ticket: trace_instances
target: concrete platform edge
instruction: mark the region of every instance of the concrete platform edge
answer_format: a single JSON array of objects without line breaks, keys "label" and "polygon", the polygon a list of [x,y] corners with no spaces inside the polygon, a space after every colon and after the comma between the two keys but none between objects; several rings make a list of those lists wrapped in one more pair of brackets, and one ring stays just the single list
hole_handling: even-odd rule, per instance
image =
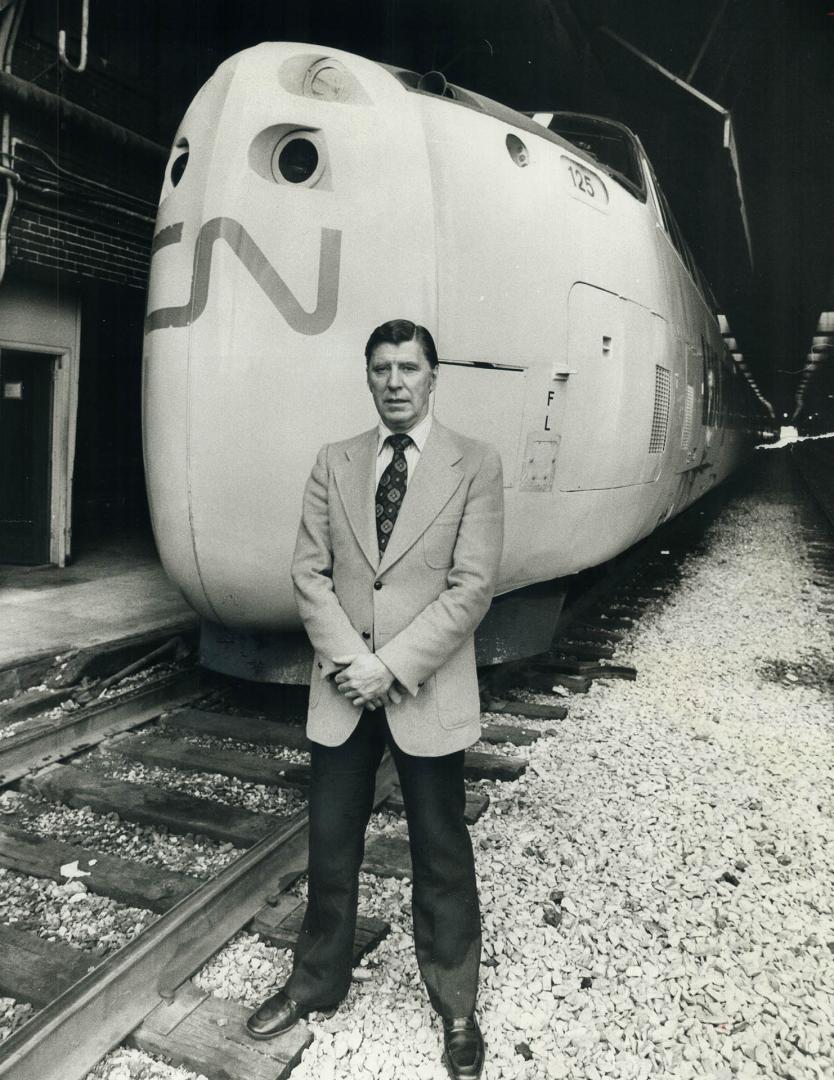
[{"label": "concrete platform edge", "polygon": [[70,644],[19,658],[9,664],[0,667],[0,701],[10,698],[45,682],[50,675],[56,675],[55,665],[56,657],[60,656],[65,660],[70,654],[75,658],[95,655],[102,652],[147,644],[147,651],[178,635],[192,637],[191,643],[196,649],[199,630],[199,617],[195,614],[190,617],[139,632],[113,638],[76,650]]}]

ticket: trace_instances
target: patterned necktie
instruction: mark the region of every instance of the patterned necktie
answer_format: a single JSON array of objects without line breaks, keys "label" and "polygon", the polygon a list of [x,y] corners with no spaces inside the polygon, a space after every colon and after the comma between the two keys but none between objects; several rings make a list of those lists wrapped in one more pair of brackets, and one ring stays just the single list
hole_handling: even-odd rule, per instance
[{"label": "patterned necktie", "polygon": [[407,464],[404,451],[413,441],[407,434],[396,434],[387,437],[386,442],[392,446],[394,453],[391,461],[382,474],[376,491],[375,506],[378,545],[380,556],[384,553],[392,532],[406,492],[407,480]]}]

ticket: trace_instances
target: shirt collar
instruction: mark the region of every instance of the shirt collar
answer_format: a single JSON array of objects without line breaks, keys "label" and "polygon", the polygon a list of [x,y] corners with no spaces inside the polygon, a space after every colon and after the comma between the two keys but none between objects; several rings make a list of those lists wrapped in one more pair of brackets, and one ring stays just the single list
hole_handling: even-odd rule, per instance
[{"label": "shirt collar", "polygon": [[[432,420],[432,414],[430,411],[424,418],[405,434],[409,435],[416,447],[418,451],[422,453],[431,428]],[[378,441],[377,454],[381,453],[387,438],[394,433],[380,420],[378,426]]]}]

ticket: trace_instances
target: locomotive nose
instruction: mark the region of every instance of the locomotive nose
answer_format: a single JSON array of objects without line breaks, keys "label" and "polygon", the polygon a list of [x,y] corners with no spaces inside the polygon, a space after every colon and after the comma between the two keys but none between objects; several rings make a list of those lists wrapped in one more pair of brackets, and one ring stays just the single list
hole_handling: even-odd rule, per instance
[{"label": "locomotive nose", "polygon": [[228,60],[196,98],[178,133],[165,178],[154,247],[146,331],[145,400],[146,469],[153,521],[164,566],[195,608],[209,621],[228,627],[264,631],[292,629],[299,625],[289,573],[304,484],[320,447],[373,425],[375,416],[364,378],[363,348],[372,327],[402,314],[431,327],[436,323],[436,295],[433,208],[424,134],[412,99],[388,71],[358,57],[324,56],[315,47],[268,43]]}]

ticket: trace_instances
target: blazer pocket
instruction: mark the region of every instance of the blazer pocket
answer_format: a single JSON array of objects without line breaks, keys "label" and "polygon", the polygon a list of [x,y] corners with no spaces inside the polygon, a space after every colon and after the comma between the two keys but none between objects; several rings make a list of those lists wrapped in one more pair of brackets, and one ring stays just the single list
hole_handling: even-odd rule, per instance
[{"label": "blazer pocket", "polygon": [[448,731],[480,720],[480,700],[474,650],[474,639],[470,637],[435,674],[438,716],[441,727]]},{"label": "blazer pocket", "polygon": [[452,566],[454,548],[457,538],[459,527],[459,518],[451,521],[438,521],[431,525],[426,531],[423,538],[424,556],[426,563],[434,569],[444,569]]}]

